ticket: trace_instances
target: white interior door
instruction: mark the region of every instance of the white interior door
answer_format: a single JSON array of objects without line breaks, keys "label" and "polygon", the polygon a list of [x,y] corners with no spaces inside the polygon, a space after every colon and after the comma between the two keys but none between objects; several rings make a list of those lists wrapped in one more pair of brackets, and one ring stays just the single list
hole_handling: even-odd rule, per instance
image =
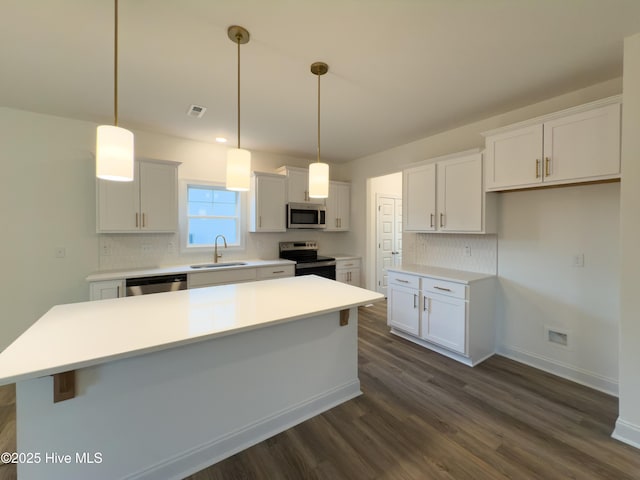
[{"label": "white interior door", "polygon": [[387,295],[387,277],[386,268],[397,264],[401,261],[400,257],[401,253],[402,211],[401,199],[395,195],[377,194],[376,199],[377,203],[376,214],[377,218],[376,239],[377,252],[376,257],[376,288],[378,292]]}]

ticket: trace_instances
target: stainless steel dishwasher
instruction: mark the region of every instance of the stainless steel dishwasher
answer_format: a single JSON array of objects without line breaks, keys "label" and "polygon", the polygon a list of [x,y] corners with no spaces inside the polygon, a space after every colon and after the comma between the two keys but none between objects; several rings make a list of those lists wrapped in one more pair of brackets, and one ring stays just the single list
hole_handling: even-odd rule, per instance
[{"label": "stainless steel dishwasher", "polygon": [[187,289],[187,274],[177,274],[175,275],[168,275],[132,278],[126,279],[126,296],[134,296],[173,291],[183,290]]}]

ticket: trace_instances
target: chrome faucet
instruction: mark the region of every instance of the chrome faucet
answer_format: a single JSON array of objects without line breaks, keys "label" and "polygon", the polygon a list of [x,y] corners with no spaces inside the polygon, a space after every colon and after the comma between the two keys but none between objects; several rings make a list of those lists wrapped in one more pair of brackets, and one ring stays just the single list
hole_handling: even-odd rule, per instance
[{"label": "chrome faucet", "polygon": [[222,235],[220,234],[215,237],[214,244],[214,263],[218,263],[218,259],[222,257],[222,254],[218,254],[218,244],[217,242],[219,237],[222,237],[224,244],[224,248],[227,248],[227,243],[226,238]]}]

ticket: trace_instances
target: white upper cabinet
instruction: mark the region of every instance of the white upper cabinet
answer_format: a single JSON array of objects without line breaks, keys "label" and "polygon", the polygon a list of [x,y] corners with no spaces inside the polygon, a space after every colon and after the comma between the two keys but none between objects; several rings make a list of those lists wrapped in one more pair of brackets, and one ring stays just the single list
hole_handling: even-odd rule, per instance
[{"label": "white upper cabinet", "polygon": [[620,166],[621,104],[618,96],[603,100],[486,133],[485,184],[487,190],[502,190],[613,179],[620,177]]},{"label": "white upper cabinet", "polygon": [[407,169],[403,171],[403,230],[420,232],[435,231],[436,227],[436,168],[435,164],[429,164]]},{"label": "white upper cabinet", "polygon": [[177,184],[179,163],[158,161],[142,160],[136,162],[133,182],[120,182],[97,180],[97,233],[136,232],[173,232],[177,231],[178,215],[178,189]]},{"label": "white upper cabinet", "polygon": [[468,233],[495,233],[495,203],[492,194],[488,195],[483,191],[482,168],[482,153],[474,150],[435,159],[429,164],[407,169],[403,171],[403,230],[417,232]]},{"label": "white upper cabinet", "polygon": [[351,184],[344,182],[331,181],[329,185],[329,196],[326,200],[326,226],[325,231],[348,231],[350,224],[350,202]]},{"label": "white upper cabinet", "polygon": [[287,202],[292,203],[302,203],[323,204],[326,202],[321,198],[309,198],[308,175],[308,169],[286,166],[282,166],[277,172],[287,176]]},{"label": "white upper cabinet", "polygon": [[482,186],[482,153],[468,155],[437,163],[437,187],[438,229],[442,231],[461,232],[480,232],[484,229],[482,223],[483,215],[483,200],[484,194]]},{"label": "white upper cabinet", "polygon": [[282,175],[265,173],[254,172],[252,176],[250,195],[250,209],[249,232],[286,232],[286,177]]}]

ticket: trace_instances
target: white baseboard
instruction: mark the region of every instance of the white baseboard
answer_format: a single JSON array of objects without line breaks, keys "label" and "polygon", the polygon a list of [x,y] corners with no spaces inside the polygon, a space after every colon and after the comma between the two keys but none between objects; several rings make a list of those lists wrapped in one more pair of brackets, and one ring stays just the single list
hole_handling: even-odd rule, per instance
[{"label": "white baseboard", "polygon": [[615,439],[630,445],[636,448],[640,449],[640,426],[635,425],[618,418],[616,422],[615,429],[611,436]]},{"label": "white baseboard", "polygon": [[528,352],[512,347],[500,346],[496,353],[500,355],[530,366],[572,381],[617,397],[618,395],[618,383],[617,379],[613,379],[566,364],[553,359],[536,354]]},{"label": "white baseboard", "polygon": [[247,426],[221,437],[213,439],[206,443],[128,476],[123,480],[182,479],[256,444],[288,429],[304,421],[362,394],[359,379],[321,394]]},{"label": "white baseboard", "polygon": [[477,365],[493,355],[493,352],[479,358],[471,358],[451,351],[447,349],[421,339],[412,335],[403,332],[394,328],[390,328],[390,333],[409,341],[448,357],[466,365],[472,367]]}]

